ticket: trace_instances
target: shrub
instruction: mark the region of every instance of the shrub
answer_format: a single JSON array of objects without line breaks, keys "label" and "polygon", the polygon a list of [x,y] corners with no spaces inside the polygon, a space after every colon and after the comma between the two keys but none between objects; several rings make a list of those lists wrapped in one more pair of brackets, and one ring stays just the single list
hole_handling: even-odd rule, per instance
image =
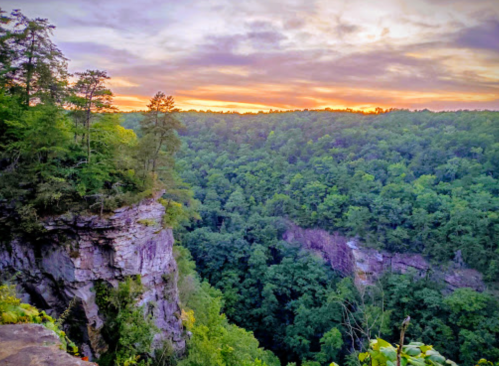
[{"label": "shrub", "polygon": [[40,311],[31,305],[21,302],[16,295],[15,286],[6,284],[0,286],[0,324],[15,324],[24,323],[43,324],[46,328],[55,332],[61,341],[61,348],[71,354],[78,355],[78,348],[66,335],[64,331],[60,329],[60,323],[50,316],[45,313],[45,311]]}]

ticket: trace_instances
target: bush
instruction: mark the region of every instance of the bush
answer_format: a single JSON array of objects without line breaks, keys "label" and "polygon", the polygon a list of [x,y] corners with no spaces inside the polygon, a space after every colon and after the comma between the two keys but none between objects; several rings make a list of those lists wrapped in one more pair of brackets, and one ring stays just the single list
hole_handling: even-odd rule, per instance
[{"label": "bush", "polygon": [[60,329],[59,324],[55,319],[48,315],[44,311],[40,311],[31,305],[21,302],[16,295],[15,286],[6,284],[0,286],[0,324],[13,324],[26,323],[41,324],[56,333],[62,343],[61,348],[71,354],[78,355],[78,347],[66,336],[65,332]]}]

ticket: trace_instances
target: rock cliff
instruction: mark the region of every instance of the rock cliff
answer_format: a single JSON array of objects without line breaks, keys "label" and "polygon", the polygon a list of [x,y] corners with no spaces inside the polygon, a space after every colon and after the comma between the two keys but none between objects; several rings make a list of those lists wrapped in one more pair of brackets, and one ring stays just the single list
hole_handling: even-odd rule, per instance
[{"label": "rock cliff", "polygon": [[40,243],[35,244],[18,239],[14,240],[7,246],[0,249],[0,272],[18,273],[16,279],[23,302],[28,302],[55,315],[61,314],[74,297],[76,302],[73,312],[77,314],[72,320],[73,334],[79,334],[82,353],[87,356],[97,356],[106,350],[107,346],[101,334],[103,319],[96,302],[94,284],[98,281],[103,281],[115,287],[125,276],[139,275],[146,290],[137,305],[147,305],[146,310],[153,315],[156,325],[163,331],[154,339],[158,345],[164,339],[169,339],[177,350],[182,351],[185,347],[185,343],[180,315],[177,285],[177,267],[172,251],[174,241],[172,231],[161,226],[164,207],[154,199],[147,199],[139,204],[118,209],[106,217],[94,216],[64,216],[44,219],[44,226],[47,231],[47,239]]},{"label": "rock cliff", "polygon": [[456,260],[444,266],[432,266],[426,258],[419,254],[401,253],[391,253],[364,247],[357,239],[345,237],[337,233],[331,234],[324,230],[318,229],[305,229],[289,223],[288,229],[284,234],[282,239],[288,242],[297,242],[307,249],[314,251],[323,257],[325,261],[329,263],[333,269],[345,276],[350,275],[354,277],[356,286],[360,287],[374,284],[385,272],[404,273],[412,272],[421,277],[428,276],[437,281],[444,283],[446,289],[451,291],[457,288],[469,287],[482,292],[485,288],[481,274],[477,271],[466,267],[460,258],[460,253],[456,253]]}]

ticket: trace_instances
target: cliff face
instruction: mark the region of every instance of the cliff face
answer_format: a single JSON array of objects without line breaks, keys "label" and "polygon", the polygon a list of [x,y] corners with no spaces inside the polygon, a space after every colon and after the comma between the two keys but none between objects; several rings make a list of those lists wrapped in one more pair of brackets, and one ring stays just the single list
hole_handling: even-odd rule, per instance
[{"label": "cliff face", "polygon": [[177,266],[171,250],[174,242],[172,230],[160,227],[165,208],[154,199],[148,199],[137,205],[116,210],[108,217],[91,216],[59,217],[45,220],[44,225],[48,233],[48,239],[42,244],[35,244],[14,239],[7,248],[0,248],[0,271],[10,273],[19,273],[16,279],[23,300],[56,315],[64,312],[72,298],[76,299],[75,310],[79,328],[76,333],[81,334],[82,350],[85,355],[97,356],[108,348],[100,334],[104,323],[96,302],[94,284],[98,281],[104,281],[115,287],[125,276],[139,275],[146,290],[137,305],[146,305],[147,311],[153,315],[156,325],[163,331],[155,337],[158,346],[162,339],[170,339],[177,350],[182,351],[185,347],[185,343],[180,315],[177,285]]},{"label": "cliff face", "polygon": [[444,266],[432,266],[421,254],[399,253],[391,253],[363,247],[359,241],[353,238],[348,238],[336,233],[331,234],[324,230],[316,229],[304,229],[290,223],[288,229],[283,236],[283,241],[300,243],[303,247],[319,254],[330,264],[333,269],[345,276],[353,276],[357,287],[361,287],[374,284],[385,272],[404,273],[412,272],[422,277],[429,276],[435,280],[442,281],[445,285],[447,290],[452,290],[463,287],[469,287],[482,292],[486,288],[482,280],[482,276],[478,271],[465,267],[458,253],[454,262]]}]

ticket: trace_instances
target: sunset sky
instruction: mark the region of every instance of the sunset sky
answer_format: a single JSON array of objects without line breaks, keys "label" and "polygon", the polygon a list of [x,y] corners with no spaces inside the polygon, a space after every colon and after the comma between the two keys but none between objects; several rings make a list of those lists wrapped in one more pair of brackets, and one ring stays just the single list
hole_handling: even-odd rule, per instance
[{"label": "sunset sky", "polygon": [[19,7],[27,16],[48,18],[56,27],[54,41],[70,60],[71,72],[88,69],[106,69],[113,78],[110,86],[116,95],[115,102],[122,110],[144,109],[148,99],[158,90],[175,96],[178,106],[183,109],[254,111],[274,109],[341,108],[369,109],[375,107],[443,110],[456,109],[499,109],[499,0],[250,0],[46,0],[4,0],[1,7],[8,11]]}]

